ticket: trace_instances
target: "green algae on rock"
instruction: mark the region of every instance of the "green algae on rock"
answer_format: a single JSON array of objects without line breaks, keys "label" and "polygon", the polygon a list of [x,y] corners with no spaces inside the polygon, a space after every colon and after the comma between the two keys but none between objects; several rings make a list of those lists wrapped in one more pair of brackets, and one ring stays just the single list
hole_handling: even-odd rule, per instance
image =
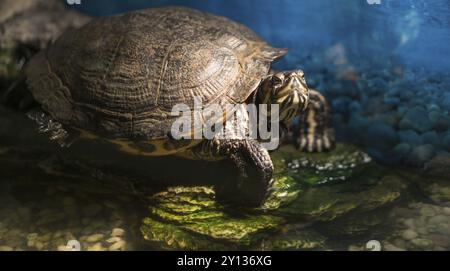
[{"label": "green algae on rock", "polygon": [[338,144],[333,152],[308,154],[296,152],[291,146],[285,146],[273,154],[274,161],[279,166],[274,177],[274,191],[265,203],[264,208],[271,209],[280,216],[301,218],[318,221],[329,221],[348,213],[355,211],[367,211],[372,210],[395,201],[406,187],[400,178],[394,175],[388,175],[385,169],[372,162],[368,156],[353,146]]},{"label": "green algae on rock", "polygon": [[324,249],[327,238],[316,231],[311,229],[307,229],[301,230],[295,229],[272,237],[262,242],[260,248],[264,250],[317,250]]},{"label": "green algae on rock", "polygon": [[391,203],[398,199],[403,191],[406,187],[402,180],[393,176],[387,176],[378,181],[375,185],[364,187],[355,187],[359,184],[352,183],[348,183],[332,186],[326,186],[312,187],[301,193],[297,199],[284,207],[280,208],[274,212],[284,217],[301,218],[311,221],[330,221],[347,214],[371,211]]},{"label": "green algae on rock", "polygon": [[[184,249],[199,250],[215,248],[220,249],[269,249],[278,250],[301,249],[310,250],[324,248],[327,238],[318,232],[307,227],[308,224],[316,222],[330,222],[340,218],[373,211],[389,205],[398,199],[407,186],[401,178],[394,174],[390,174],[383,168],[372,162],[368,156],[352,146],[340,144],[334,151],[322,154],[309,154],[297,152],[289,146],[285,146],[272,154],[276,169],[270,195],[263,206],[257,209],[240,209],[230,210],[215,202],[213,189],[208,187],[172,187],[151,197],[150,213],[141,226],[141,230],[146,240],[155,242],[169,249]],[[360,232],[380,222],[377,218],[359,223],[341,224],[340,234]],[[301,229],[295,228],[298,223],[302,225]]]},{"label": "green algae on rock", "polygon": [[289,145],[283,146],[277,151],[272,154],[276,171],[276,175],[285,175],[294,177],[300,184],[320,184],[331,183],[337,181],[344,181],[352,175],[357,170],[363,167],[371,162],[371,158],[366,154],[355,147],[351,145],[337,144],[336,148],[332,152],[314,153],[304,153],[297,151],[294,147]]},{"label": "green algae on rock", "polygon": [[[236,248],[240,246],[251,246],[272,232],[283,222],[283,218],[264,214],[245,214],[231,213],[215,202],[213,189],[206,187],[176,187],[170,188],[164,192],[154,195],[151,199],[154,203],[150,208],[151,215],[159,220],[148,218],[144,219],[144,223],[141,230],[147,240],[164,242],[171,247],[177,249],[206,249],[211,247],[210,242],[206,242],[203,238],[192,238],[189,236],[204,236],[219,243],[227,244],[226,248]],[[165,221],[163,222],[171,226],[167,228],[167,234],[174,237],[178,242],[174,243],[169,238],[160,231],[166,230],[159,221]],[[192,245],[186,248],[186,244]],[[159,231],[155,233],[155,229]]]}]

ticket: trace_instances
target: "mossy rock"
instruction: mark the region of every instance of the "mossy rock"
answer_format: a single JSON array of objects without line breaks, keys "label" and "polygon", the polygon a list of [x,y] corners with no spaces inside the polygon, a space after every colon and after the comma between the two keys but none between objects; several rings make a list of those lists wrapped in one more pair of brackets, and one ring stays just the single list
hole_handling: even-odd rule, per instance
[{"label": "mossy rock", "polygon": [[372,161],[370,157],[356,147],[351,145],[337,144],[336,148],[331,152],[315,153],[305,153],[297,151],[293,146],[289,145],[283,146],[271,155],[274,162],[276,176],[292,176],[299,184],[307,185],[326,184],[345,181],[356,172],[364,169],[366,165],[370,165]]},{"label": "mossy rock", "polygon": [[348,214],[368,212],[390,204],[400,198],[402,192],[406,190],[407,186],[402,179],[395,176],[388,175],[378,180],[375,184],[372,184],[352,182],[344,183],[339,185],[311,187],[300,193],[298,197],[286,205],[282,206],[273,212],[286,218],[294,219],[302,219],[310,221],[330,221]]},{"label": "mossy rock", "polygon": [[219,242],[215,242],[208,237],[191,233],[182,229],[176,225],[171,225],[166,222],[162,222],[149,218],[145,218],[141,227],[141,231],[145,239],[155,243],[157,247],[161,247],[166,249],[179,250],[220,250],[233,249],[230,244],[222,244]]},{"label": "mossy rock", "polygon": [[[323,248],[327,238],[310,228],[292,229],[293,225],[330,222],[340,218],[373,211],[390,204],[399,199],[407,187],[403,179],[394,174],[390,174],[383,168],[371,161],[369,157],[353,146],[339,145],[334,151],[320,154],[310,154],[300,153],[289,147],[285,147],[272,154],[276,169],[271,195],[262,207],[257,209],[228,209],[215,202],[213,189],[209,187],[172,187],[151,197],[148,217],[144,219],[141,229],[145,239],[157,243],[164,248],[201,250],[206,249],[265,249],[276,250],[303,249],[310,250]],[[359,226],[355,224],[342,226],[349,232],[357,232]]]},{"label": "mossy rock", "polygon": [[[150,207],[151,217],[156,218],[146,218],[141,229],[145,238],[149,240],[162,242],[171,247],[177,249],[209,249],[211,245],[204,238],[210,239],[225,245],[227,249],[237,248],[243,246],[248,247],[253,245],[274,231],[284,220],[280,217],[263,214],[255,214],[236,211],[235,213],[227,210],[215,202],[213,189],[206,187],[174,187],[152,196],[151,200],[153,201],[154,205]],[[159,222],[156,219],[170,225],[167,234],[176,236],[177,243],[171,246],[167,241],[168,237],[163,234],[155,234],[153,229],[158,229]],[[188,238],[187,236],[206,236],[203,238],[193,239]],[[184,247],[184,243],[191,244],[188,248]],[[180,245],[178,240],[185,240]]]},{"label": "mossy rock", "polygon": [[339,144],[333,152],[307,154],[298,152],[290,146],[285,146],[273,154],[273,160],[278,167],[275,176],[274,191],[265,203],[264,207],[285,218],[305,219],[311,221],[330,221],[349,213],[369,211],[391,203],[399,198],[402,192],[406,189],[406,185],[400,177],[391,174],[384,168],[376,164],[364,153],[354,146]]},{"label": "mossy rock", "polygon": [[279,234],[273,237],[263,241],[257,249],[268,250],[321,250],[326,248],[326,244],[327,238],[316,231],[311,229],[307,229],[301,230],[295,229],[287,232]]}]

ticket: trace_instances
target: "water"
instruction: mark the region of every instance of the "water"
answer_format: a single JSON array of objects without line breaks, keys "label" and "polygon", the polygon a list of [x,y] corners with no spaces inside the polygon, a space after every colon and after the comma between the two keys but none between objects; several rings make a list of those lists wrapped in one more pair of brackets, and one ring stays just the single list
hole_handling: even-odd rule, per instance
[{"label": "water", "polygon": [[[226,16],[247,25],[274,46],[290,48],[290,54],[274,65],[279,70],[304,68],[308,84],[326,95],[333,109],[333,121],[339,143],[338,149],[330,153],[313,155],[301,154],[288,145],[272,154],[277,171],[273,194],[262,209],[229,209],[216,203],[211,188],[218,176],[230,170],[227,164],[214,165],[197,163],[182,164],[175,160],[156,161],[121,155],[115,150],[97,143],[81,142],[64,151],[49,142],[22,113],[0,108],[0,250],[67,250],[66,244],[73,239],[80,243],[83,250],[224,249],[369,250],[372,243],[384,250],[450,250],[450,183],[448,177],[450,165],[450,60],[450,6],[447,0],[416,1],[381,0],[381,5],[368,5],[366,1],[339,0],[335,1],[254,0],[244,1],[178,1],[174,0],[144,1],[83,1],[75,8],[96,16],[112,14],[128,10],[172,4],[183,5]],[[177,172],[189,172],[191,176],[178,180]]]},{"label": "water", "polygon": [[[72,240],[80,241],[82,250],[222,249],[247,249],[366,250],[367,241],[374,240],[380,243],[384,250],[448,250],[450,246],[450,220],[449,195],[450,186],[439,178],[428,177],[402,170],[393,170],[380,167],[354,148],[342,146],[326,156],[316,155],[300,155],[288,145],[272,155],[278,167],[276,176],[277,182],[274,194],[265,205],[264,210],[228,209],[214,203],[212,191],[208,186],[175,186],[176,188],[160,188],[150,183],[152,177],[134,179],[135,172],[126,176],[118,174],[117,166],[99,166],[98,162],[83,158],[67,157],[67,153],[58,155],[46,148],[25,148],[18,146],[0,147],[0,167],[7,170],[1,174],[0,250],[67,250],[66,243]],[[135,183],[147,182],[146,189],[135,190]]]},{"label": "water", "polygon": [[[245,249],[268,250],[274,249],[329,250],[366,250],[367,241],[376,240],[384,250],[446,250],[450,248],[450,187],[440,171],[433,170],[423,173],[409,169],[394,169],[381,166],[355,147],[340,144],[334,151],[324,154],[301,154],[288,144],[272,154],[276,169],[274,191],[262,209],[229,209],[215,203],[210,185],[193,176],[194,182],[156,182],[158,162],[142,158],[124,156],[113,149],[95,143],[95,148],[88,142],[78,141],[70,148],[62,151],[35,133],[33,123],[17,113],[3,110],[3,119],[12,119],[2,132],[2,142],[9,143],[0,147],[0,166],[3,170],[1,175],[0,250],[67,250],[65,245],[72,240],[80,241],[82,250]],[[165,161],[167,167],[187,172],[182,163]],[[208,172],[204,164],[190,164],[191,172]],[[208,178],[216,179],[222,174],[217,167]],[[23,138],[7,132],[16,129],[24,131]],[[170,169],[162,169],[169,175]]]}]

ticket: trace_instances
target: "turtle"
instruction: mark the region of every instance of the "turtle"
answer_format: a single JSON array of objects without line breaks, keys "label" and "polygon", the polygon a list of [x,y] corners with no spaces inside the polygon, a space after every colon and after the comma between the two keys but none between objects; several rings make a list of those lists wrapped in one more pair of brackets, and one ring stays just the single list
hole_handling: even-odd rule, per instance
[{"label": "turtle", "polygon": [[[155,156],[176,155],[181,157],[208,161],[229,160],[236,167],[237,177],[215,185],[216,199],[224,204],[254,207],[260,206],[269,193],[274,168],[269,152],[258,138],[214,137],[210,139],[176,139],[170,132],[177,118],[171,114],[174,105],[185,104],[191,108],[195,107],[195,96],[202,99],[202,106],[217,104],[221,106],[252,104],[279,105],[279,120],[281,129],[288,127],[292,118],[317,107],[308,108],[310,93],[302,69],[278,72],[271,70],[271,63],[287,54],[287,49],[272,47],[249,28],[227,18],[189,8],[171,7],[145,9],[103,17],[95,18],[80,28],[66,31],[51,46],[35,55],[25,66],[24,73],[30,110],[28,115],[38,123],[41,129],[48,132],[52,140],[56,140],[62,145],[67,145],[68,138],[75,133],[77,138],[102,139],[114,144],[120,151],[134,155]],[[222,123],[230,120],[232,114],[223,114],[207,120]],[[308,117],[304,122],[320,123]],[[325,133],[325,129],[313,129]],[[316,135],[313,140],[325,135]],[[189,131],[195,134],[195,127]]]}]

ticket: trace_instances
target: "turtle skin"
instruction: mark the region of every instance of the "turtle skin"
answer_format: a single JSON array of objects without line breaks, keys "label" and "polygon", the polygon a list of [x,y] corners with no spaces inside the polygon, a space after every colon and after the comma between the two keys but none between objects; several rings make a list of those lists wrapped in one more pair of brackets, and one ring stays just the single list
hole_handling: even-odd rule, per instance
[{"label": "turtle skin", "polygon": [[297,120],[292,122],[290,129],[290,134],[288,137],[287,141],[294,144],[299,151],[308,152],[323,152],[332,150],[335,146],[335,135],[331,120],[331,108],[323,95],[317,90],[310,89],[309,95],[310,101],[306,110]]}]

